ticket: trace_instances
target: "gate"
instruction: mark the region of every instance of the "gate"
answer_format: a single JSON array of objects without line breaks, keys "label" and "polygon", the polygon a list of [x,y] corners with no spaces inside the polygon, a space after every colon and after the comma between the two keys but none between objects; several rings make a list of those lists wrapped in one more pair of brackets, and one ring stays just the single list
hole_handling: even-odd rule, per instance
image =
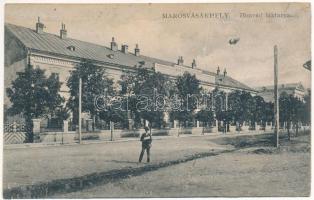
[{"label": "gate", "polygon": [[4,126],[4,144],[19,144],[24,143],[25,139],[26,141],[27,135],[26,127],[25,123],[18,123],[14,121],[13,123],[5,123]]}]

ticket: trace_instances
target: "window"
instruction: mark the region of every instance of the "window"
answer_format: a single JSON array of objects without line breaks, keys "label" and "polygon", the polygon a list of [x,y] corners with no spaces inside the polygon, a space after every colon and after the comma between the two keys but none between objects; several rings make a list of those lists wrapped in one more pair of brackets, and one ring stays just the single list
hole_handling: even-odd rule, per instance
[{"label": "window", "polygon": [[59,73],[52,73],[50,74],[54,77],[57,77],[59,80]]},{"label": "window", "polygon": [[75,51],[75,46],[71,46],[73,45],[67,47],[67,49],[69,49],[71,51]]}]

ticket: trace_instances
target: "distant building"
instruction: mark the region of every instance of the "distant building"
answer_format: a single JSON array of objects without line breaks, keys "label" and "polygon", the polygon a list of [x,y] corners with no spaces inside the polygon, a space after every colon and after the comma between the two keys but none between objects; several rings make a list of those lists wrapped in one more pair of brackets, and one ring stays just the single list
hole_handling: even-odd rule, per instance
[{"label": "distant building", "polygon": [[[289,83],[287,84],[279,84],[278,86],[278,90],[279,94],[282,94],[284,92],[288,94],[289,95],[293,95],[293,96],[298,98],[303,101],[306,93],[306,91],[302,84],[300,83]],[[258,95],[263,97],[265,101],[270,102],[274,102],[274,86],[265,86],[263,87],[258,87],[254,89],[257,91],[258,91]]]}]

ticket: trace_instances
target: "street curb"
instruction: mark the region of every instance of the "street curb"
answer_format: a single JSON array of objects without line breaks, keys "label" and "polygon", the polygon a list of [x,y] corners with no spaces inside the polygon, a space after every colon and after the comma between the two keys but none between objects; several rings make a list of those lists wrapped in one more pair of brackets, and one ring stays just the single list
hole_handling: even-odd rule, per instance
[{"label": "street curb", "polygon": [[[139,138],[129,138],[127,139],[120,139],[111,141],[109,140],[105,140],[85,141],[81,144],[77,143],[63,143],[65,144],[59,143],[35,143],[19,144],[13,145],[15,144],[6,145],[5,144],[3,150],[10,150],[30,148],[39,148],[60,147],[72,146],[83,145],[101,144],[110,143],[118,143],[139,141]],[[155,140],[174,139],[178,138],[199,137],[231,137],[235,136],[248,135],[265,134],[273,132],[274,131],[247,131],[245,132],[235,132],[224,134],[220,133],[216,134],[194,135],[183,135],[183,134],[179,136],[175,135],[176,136],[156,136],[152,138]]]},{"label": "street curb", "polygon": [[66,179],[53,180],[49,182],[43,183],[38,183],[33,185],[21,186],[9,189],[5,189],[3,192],[3,197],[6,199],[29,198],[47,198],[53,195],[73,192],[99,185],[104,184],[131,177],[132,176],[138,176],[148,172],[160,169],[166,167],[179,164],[206,157],[215,156],[219,155],[223,153],[229,153],[235,151],[236,149],[230,150],[223,150],[216,152],[210,152],[200,153],[185,157],[185,158],[153,164],[149,164],[142,167],[132,168],[133,167],[116,170],[110,170],[110,171],[88,174],[83,176]]}]

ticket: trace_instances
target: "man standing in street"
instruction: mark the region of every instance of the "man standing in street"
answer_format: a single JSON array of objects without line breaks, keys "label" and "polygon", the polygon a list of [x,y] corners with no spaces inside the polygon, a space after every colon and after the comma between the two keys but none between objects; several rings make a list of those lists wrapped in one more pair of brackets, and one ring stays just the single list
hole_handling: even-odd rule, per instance
[{"label": "man standing in street", "polygon": [[147,127],[145,127],[145,133],[143,133],[140,139],[140,140],[142,143],[142,148],[139,159],[139,162],[141,162],[146,149],[147,155],[147,162],[150,162],[150,151],[152,140],[152,138],[151,133],[148,133],[149,128]]}]

